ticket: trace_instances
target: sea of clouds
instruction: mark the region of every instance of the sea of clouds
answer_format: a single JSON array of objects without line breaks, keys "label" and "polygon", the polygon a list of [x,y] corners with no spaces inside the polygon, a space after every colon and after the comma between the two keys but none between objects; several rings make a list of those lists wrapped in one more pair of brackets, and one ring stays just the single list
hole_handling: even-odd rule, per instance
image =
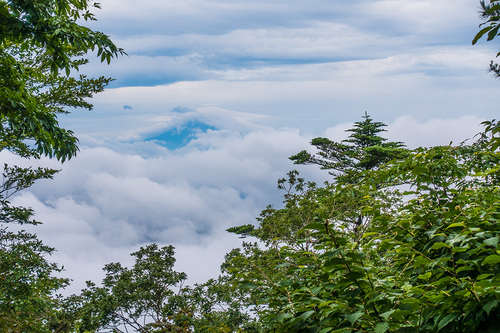
[{"label": "sea of clouds", "polygon": [[[78,292],[86,280],[101,281],[103,264],[119,261],[125,264],[131,264],[130,253],[151,242],[176,246],[177,269],[188,273],[190,283],[201,282],[217,275],[225,253],[240,245],[242,240],[224,231],[229,227],[256,222],[255,218],[269,204],[280,207],[283,194],[276,188],[277,180],[284,177],[291,169],[299,169],[303,178],[320,183],[331,178],[328,173],[315,166],[296,166],[287,158],[303,149],[310,149],[309,142],[311,137],[300,133],[298,129],[278,129],[252,124],[246,114],[214,108],[172,113],[175,120],[160,122],[156,127],[136,130],[110,142],[109,138],[99,144],[98,139],[83,141],[79,155],[62,165],[53,160],[25,161],[6,152],[0,152],[1,158],[8,163],[22,165],[37,164],[62,170],[51,180],[43,180],[16,197],[13,203],[33,208],[42,225],[34,227],[24,226],[27,230],[37,233],[46,244],[55,247],[58,251],[50,258],[66,268],[63,275],[75,280],[67,292]],[[403,141],[411,148],[423,145],[447,144],[451,141],[458,143],[478,132],[481,117],[467,116],[456,119],[433,119],[421,124],[412,117],[398,117],[388,128],[387,137],[392,140]],[[192,133],[189,144],[175,150],[166,149],[159,141],[145,141],[152,135],[156,135],[161,128],[167,132],[182,125],[181,120],[188,122],[196,116],[201,120],[208,112],[214,120],[210,124],[218,129]],[[326,128],[322,135],[338,140],[346,139],[345,129],[352,127],[352,122]],[[226,116],[224,123],[234,127],[224,127],[217,114]]]}]

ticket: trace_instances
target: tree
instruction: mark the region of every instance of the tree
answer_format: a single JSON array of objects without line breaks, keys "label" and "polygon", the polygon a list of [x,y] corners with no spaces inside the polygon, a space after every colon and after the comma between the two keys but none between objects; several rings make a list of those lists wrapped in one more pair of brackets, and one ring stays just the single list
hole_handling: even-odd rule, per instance
[{"label": "tree", "polygon": [[256,333],[261,331],[259,325],[250,309],[248,309],[248,305],[254,303],[248,297],[248,293],[235,288],[232,284],[228,275],[223,275],[215,279],[211,279],[202,284],[196,285],[191,289],[188,295],[189,303],[193,316],[191,323],[194,332],[201,333],[207,332],[213,333],[217,332],[226,333],[240,331]]},{"label": "tree", "polygon": [[405,156],[404,144],[400,142],[386,142],[386,139],[377,134],[384,131],[385,124],[381,122],[374,122],[370,116],[366,113],[363,117],[363,121],[355,122],[353,128],[346,130],[348,132],[352,132],[348,139],[336,142],[326,138],[319,137],[312,140],[311,144],[316,147],[319,151],[317,155],[311,154],[304,150],[289,158],[296,164],[315,164],[320,165],[322,169],[333,170],[331,174],[335,176],[337,180],[347,180],[350,182],[355,182],[360,171],[373,169],[395,158],[401,158]]},{"label": "tree", "polygon": [[[190,323],[192,314],[189,310],[182,284],[187,277],[185,273],[173,271],[175,261],[174,254],[174,248],[170,246],[160,248],[155,244],[151,244],[132,254],[135,258],[135,262],[132,268],[123,267],[120,263],[108,263],[104,268],[106,275],[102,282],[102,287],[98,287],[93,282],[88,282],[88,286],[78,298],[81,303],[81,318],[80,331],[104,329],[110,329],[114,332],[126,332],[129,327],[139,332],[190,332]],[[178,292],[174,292],[173,288],[178,288]]]},{"label": "tree", "polygon": [[[331,194],[331,201],[351,195],[352,190],[367,193],[362,198],[363,213],[371,218],[371,222],[359,237],[359,232],[344,227],[338,210],[316,210],[314,222],[304,227],[315,241],[312,250],[307,251],[287,246],[281,246],[274,269],[283,273],[263,276],[256,273],[258,269],[235,267],[235,280],[240,288],[261,291],[266,297],[267,307],[259,311],[260,319],[267,331],[282,332],[346,332],[350,331],[401,332],[431,331],[436,332],[494,332],[500,316],[500,257],[497,252],[500,235],[500,165],[500,122],[485,122],[486,129],[474,144],[416,149],[405,159],[394,161],[375,170],[367,170],[358,184],[337,183]],[[372,197],[369,193],[398,191],[395,185],[409,187],[404,196],[386,196]],[[374,184],[385,184],[382,188]]]},{"label": "tree", "polygon": [[[312,140],[312,145],[317,147],[319,151],[318,155],[311,154],[304,150],[289,158],[296,164],[313,164],[320,165],[322,169],[335,170],[330,173],[335,176],[335,183],[329,184],[322,189],[312,182],[306,182],[295,170],[288,173],[288,179],[284,178],[278,181],[278,188],[285,191],[284,199],[284,209],[278,209],[268,206],[257,219],[260,225],[257,229],[251,224],[230,228],[227,231],[243,236],[255,236],[267,246],[271,245],[276,246],[280,244],[309,248],[312,240],[308,238],[309,233],[302,228],[312,222],[318,209],[334,209],[338,210],[342,206],[343,221],[349,222],[356,230],[369,223],[368,219],[360,214],[360,207],[355,203],[361,201],[361,197],[352,197],[358,191],[352,191],[351,195],[342,199],[336,198],[335,209],[329,199],[336,183],[347,184],[354,184],[360,181],[364,171],[375,169],[391,160],[405,157],[409,153],[402,142],[389,142],[377,134],[384,131],[385,124],[381,122],[375,122],[366,112],[362,121],[354,123],[354,127],[345,131],[352,132],[348,139],[338,142],[325,138],[316,138]],[[305,239],[309,239],[304,242],[296,242]],[[375,195],[383,195],[382,192]]]},{"label": "tree", "polygon": [[61,299],[54,294],[69,284],[69,280],[53,276],[61,272],[61,268],[57,265],[48,261],[46,257],[53,253],[54,249],[45,245],[34,235],[24,231],[12,232],[5,226],[12,223],[21,224],[39,224],[33,217],[33,209],[14,206],[9,202],[10,197],[23,190],[30,187],[35,181],[43,179],[51,179],[57,171],[45,168],[29,168],[11,167],[4,165],[0,187],[0,220],[2,224],[0,228],[0,282],[0,330],[6,332],[67,332],[66,328],[71,327],[71,322],[61,316],[69,314],[62,304]]},{"label": "tree", "polygon": [[49,332],[48,323],[53,322],[59,308],[58,299],[52,294],[59,289],[64,287],[70,282],[66,279],[54,277],[53,274],[62,271],[56,264],[48,262],[45,257],[52,253],[54,249],[43,245],[34,235],[22,231],[17,233],[10,232],[4,228],[0,228],[0,331],[5,332]]},{"label": "tree", "polygon": [[[0,0],[0,150],[7,150],[26,158],[44,155],[55,157],[63,162],[75,155],[78,149],[77,140],[72,131],[60,127],[57,120],[57,114],[69,112],[68,108],[92,109],[92,105],[85,99],[102,90],[111,80],[103,77],[90,79],[83,75],[76,77],[70,76],[71,72],[88,62],[84,57],[87,52],[96,50],[101,59],[109,62],[112,57],[123,53],[104,33],[90,30],[77,22],[95,19],[89,9],[93,6],[89,0]],[[68,280],[54,277],[61,269],[46,259],[54,250],[42,244],[35,235],[24,232],[9,232],[4,224],[14,223],[23,224],[39,224],[33,218],[33,209],[13,206],[8,200],[11,196],[28,187],[38,180],[52,178],[56,171],[44,168],[24,168],[4,166],[2,183],[0,187],[0,249],[2,253],[0,261],[0,330],[7,332],[70,332],[76,320],[71,302],[56,296],[56,291],[68,284]],[[58,73],[61,69],[65,71],[65,76]]]},{"label": "tree", "polygon": [[[226,258],[224,269],[230,276],[229,280],[247,291],[249,306],[254,306],[259,313],[262,320],[260,324],[268,328],[273,327],[273,312],[281,306],[289,306],[290,296],[287,286],[302,278],[289,267],[299,267],[305,263],[310,263],[322,253],[318,246],[323,236],[306,227],[319,221],[329,221],[353,243],[359,242],[363,234],[369,226],[371,218],[362,212],[363,207],[370,201],[382,198],[391,203],[397,195],[384,191],[379,191],[380,184],[368,188],[359,186],[367,170],[378,168],[391,158],[400,158],[408,153],[400,143],[384,143],[385,139],[377,134],[382,131],[383,123],[375,122],[365,113],[364,121],[355,123],[355,127],[347,131],[352,132],[350,137],[341,144],[328,139],[318,138],[312,141],[320,150],[319,156],[312,155],[304,151],[292,157],[296,164],[319,164],[324,169],[335,169],[335,181],[321,187],[300,177],[297,171],[288,172],[288,177],[278,181],[278,188],[284,191],[284,200],[282,208],[276,208],[269,206],[260,214],[258,226],[246,225],[227,230],[243,236],[255,236],[265,248],[261,249],[257,244],[245,243],[243,248],[231,252]],[[288,255],[287,251],[297,255]]]},{"label": "tree", "polygon": [[[485,21],[479,27],[485,26],[477,33],[472,42],[474,46],[485,34],[487,37],[487,42],[492,40],[499,35],[500,25],[500,5],[499,0],[480,0],[480,17]],[[492,60],[489,67],[489,71],[493,73],[496,78],[500,77],[500,69],[499,65]],[[497,58],[500,54],[500,53],[497,53]]]},{"label": "tree", "polygon": [[[98,57],[109,62],[111,58],[125,52],[115,46],[108,36],[100,32],[92,30],[77,23],[78,20],[95,20],[90,7],[99,7],[87,0],[47,0],[41,1],[1,0],[0,6],[0,150],[8,149],[22,156],[36,156],[42,154],[57,158],[63,161],[74,156],[77,150],[77,140],[71,131],[61,128],[57,121],[57,113],[62,111],[60,105],[89,107],[76,96],[86,97],[101,90],[110,81],[106,79],[88,80],[83,76],[78,79],[64,78],[58,74],[58,70],[65,70],[67,76],[85,62],[85,60],[72,60],[76,56],[81,56],[89,51],[97,49]],[[34,141],[34,150],[27,141]],[[49,87],[49,93],[44,89]]]}]

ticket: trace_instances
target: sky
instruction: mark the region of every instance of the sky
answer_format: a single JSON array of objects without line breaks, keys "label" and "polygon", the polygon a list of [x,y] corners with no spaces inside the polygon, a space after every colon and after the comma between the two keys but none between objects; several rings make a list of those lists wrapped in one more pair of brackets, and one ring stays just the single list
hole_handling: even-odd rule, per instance
[{"label": "sky", "polygon": [[295,166],[287,157],[309,147],[311,138],[323,136],[339,141],[346,138],[345,130],[366,113],[388,125],[386,135],[391,140],[405,142],[411,148],[462,142],[481,130],[480,123],[498,116],[500,82],[491,77],[486,68],[499,49],[496,41],[470,44],[479,27],[478,0],[354,0],[348,1],[304,0],[151,0],[140,2],[129,0],[103,0],[90,27],[107,34],[129,54],[114,60],[110,65],[102,64],[90,54],[91,63],[80,71],[91,76],[107,76],[115,78],[107,90],[93,98],[94,111],[77,110],[59,119],[63,126],[74,131],[80,140],[80,152],[77,157],[63,164],[50,160],[26,161],[2,151],[0,155],[5,162],[22,165],[38,164],[62,170],[53,179],[41,181],[15,198],[14,203],[32,207],[43,225],[29,229],[58,251],[50,259],[65,267],[64,275],[74,280],[67,292],[78,292],[87,280],[100,281],[104,264],[111,262],[132,263],[130,253],[151,242],[176,246],[177,270],[188,273],[190,283],[201,282],[217,275],[225,254],[242,242],[237,236],[224,231],[229,227],[256,222],[255,218],[269,203],[279,208],[283,196],[275,185],[289,170],[298,169],[304,178],[319,182],[330,179],[328,173],[313,166]]}]

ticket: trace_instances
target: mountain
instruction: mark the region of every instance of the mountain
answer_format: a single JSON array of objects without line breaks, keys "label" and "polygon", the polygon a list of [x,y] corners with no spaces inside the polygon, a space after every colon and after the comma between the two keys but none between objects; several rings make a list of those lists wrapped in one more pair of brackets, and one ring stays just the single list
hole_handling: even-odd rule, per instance
[{"label": "mountain", "polygon": [[193,140],[198,138],[201,133],[205,133],[209,130],[217,130],[217,128],[213,126],[207,124],[196,120],[192,120],[170,129],[160,134],[145,139],[145,141],[153,141],[158,144],[171,150],[175,150],[186,146]]}]

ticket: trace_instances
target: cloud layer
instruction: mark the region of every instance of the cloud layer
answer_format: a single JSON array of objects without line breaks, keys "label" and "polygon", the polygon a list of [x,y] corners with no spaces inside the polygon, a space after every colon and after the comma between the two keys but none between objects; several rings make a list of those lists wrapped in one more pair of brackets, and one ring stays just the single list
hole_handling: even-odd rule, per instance
[{"label": "cloud layer", "polygon": [[[209,277],[216,276],[224,255],[242,242],[235,236],[224,231],[231,226],[253,223],[261,210],[270,204],[280,207],[282,199],[280,191],[276,189],[276,181],[286,176],[286,172],[297,168],[306,179],[320,182],[329,179],[330,175],[314,166],[298,166],[291,163],[287,158],[303,149],[311,150],[309,144],[311,137],[294,129],[282,130],[253,124],[247,120],[248,115],[224,110],[227,119],[222,122],[214,116],[211,125],[218,124],[218,129],[200,133],[184,147],[171,151],[152,141],[144,143],[143,138],[151,134],[151,128],[146,128],[105,147],[105,142],[82,148],[77,157],[61,166],[56,161],[42,160],[44,165],[63,169],[52,181],[42,181],[15,199],[16,204],[32,207],[43,225],[32,228],[45,242],[58,250],[53,259],[66,267],[66,275],[76,280],[69,292],[77,292],[88,279],[99,281],[101,277],[100,268],[106,263],[114,261],[130,263],[129,254],[142,245],[154,242],[174,245],[177,249],[178,269],[188,272],[191,282],[201,282]],[[411,147],[433,144],[447,144],[452,140],[458,143],[478,132],[481,117],[471,116],[454,119],[436,119],[421,123],[409,116],[399,118],[388,126],[387,136],[392,140],[404,141]],[[186,121],[207,110],[188,110],[182,113],[174,112],[178,119],[160,122],[154,131],[167,130],[182,119]],[[352,122],[329,128],[322,135],[339,141],[346,137],[345,129],[352,127]],[[12,164],[29,163],[2,151],[2,158]]]}]

